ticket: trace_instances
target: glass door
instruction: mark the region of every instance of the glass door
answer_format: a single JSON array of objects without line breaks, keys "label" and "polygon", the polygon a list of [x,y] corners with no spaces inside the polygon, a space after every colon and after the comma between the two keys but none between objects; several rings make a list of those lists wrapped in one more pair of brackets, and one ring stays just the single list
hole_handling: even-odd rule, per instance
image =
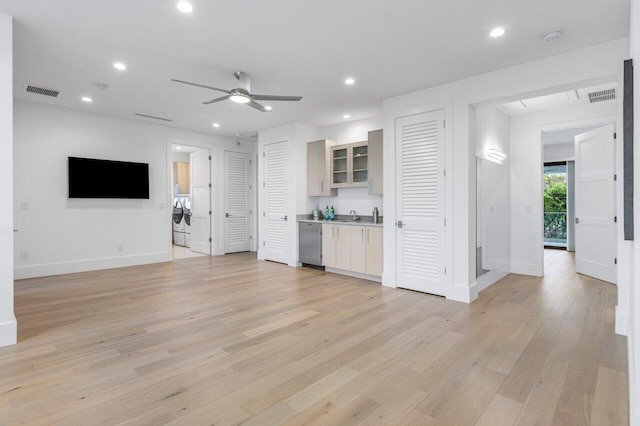
[{"label": "glass door", "polygon": [[332,177],[331,188],[339,188],[349,186],[349,150],[347,145],[343,145],[341,146],[335,146],[331,147]]},{"label": "glass door", "polygon": [[353,173],[352,182],[352,186],[367,186],[368,180],[368,145],[366,141],[362,143],[352,144],[352,167]]},{"label": "glass door", "polygon": [[560,163],[545,163],[543,172],[544,186],[543,198],[544,200],[544,218],[543,222],[544,230],[544,243],[545,247],[567,248],[567,186],[568,182],[567,175],[567,165],[565,161]]}]

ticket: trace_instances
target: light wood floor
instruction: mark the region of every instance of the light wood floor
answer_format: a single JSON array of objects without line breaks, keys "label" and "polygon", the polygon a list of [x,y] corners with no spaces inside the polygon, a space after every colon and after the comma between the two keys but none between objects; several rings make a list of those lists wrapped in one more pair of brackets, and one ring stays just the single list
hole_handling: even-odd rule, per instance
[{"label": "light wood floor", "polygon": [[190,258],[169,263],[20,281],[16,283],[16,309],[20,344],[0,349],[0,424],[115,424],[182,425],[217,424],[291,425],[314,424],[500,425],[504,424],[613,425],[627,423],[626,340],[614,334],[615,286],[572,273],[572,256],[566,252],[550,251],[545,279],[511,275],[483,292],[477,302],[468,305],[409,291],[386,288],[372,282],[256,260],[252,254]]}]

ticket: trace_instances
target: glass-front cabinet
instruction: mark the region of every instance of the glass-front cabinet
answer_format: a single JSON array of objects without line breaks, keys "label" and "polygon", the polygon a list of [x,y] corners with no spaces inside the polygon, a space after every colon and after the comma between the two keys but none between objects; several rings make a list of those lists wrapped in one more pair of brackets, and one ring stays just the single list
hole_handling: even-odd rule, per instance
[{"label": "glass-front cabinet", "polygon": [[331,188],[361,187],[366,187],[368,183],[368,146],[367,142],[360,142],[356,143],[339,145],[331,147],[331,173],[332,179],[331,184]]}]

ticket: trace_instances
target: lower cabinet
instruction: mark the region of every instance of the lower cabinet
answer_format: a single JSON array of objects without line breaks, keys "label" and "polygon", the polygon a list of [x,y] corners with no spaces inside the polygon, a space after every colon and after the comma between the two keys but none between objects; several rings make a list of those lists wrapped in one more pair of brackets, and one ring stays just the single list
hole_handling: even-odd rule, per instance
[{"label": "lower cabinet", "polygon": [[322,246],[323,266],[375,276],[382,276],[382,227],[342,225],[323,223]]}]

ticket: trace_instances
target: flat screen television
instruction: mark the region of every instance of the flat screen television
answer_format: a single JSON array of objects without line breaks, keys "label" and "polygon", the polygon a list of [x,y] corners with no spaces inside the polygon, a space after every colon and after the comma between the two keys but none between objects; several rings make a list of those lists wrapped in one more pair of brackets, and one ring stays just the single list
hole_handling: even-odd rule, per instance
[{"label": "flat screen television", "polygon": [[117,161],[72,157],[68,157],[68,193],[70,198],[149,199],[149,168],[147,163],[141,163]]}]

